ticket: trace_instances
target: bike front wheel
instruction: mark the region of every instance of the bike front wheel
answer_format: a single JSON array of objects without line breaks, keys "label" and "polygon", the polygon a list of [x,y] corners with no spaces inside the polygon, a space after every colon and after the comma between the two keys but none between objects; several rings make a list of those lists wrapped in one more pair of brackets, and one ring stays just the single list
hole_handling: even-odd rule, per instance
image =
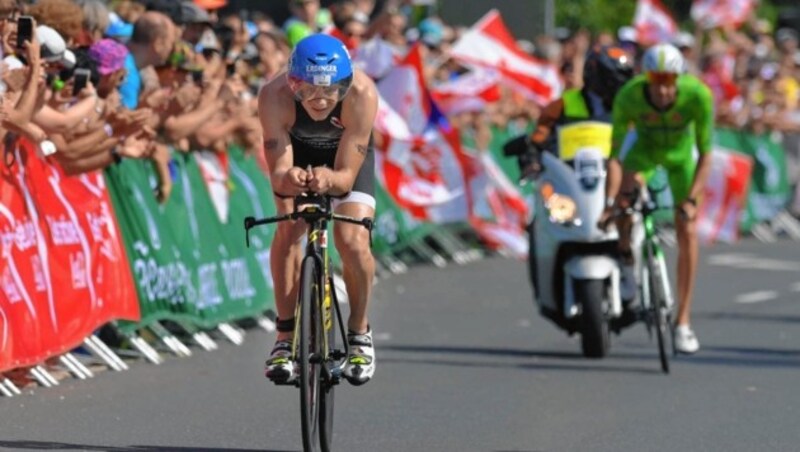
[{"label": "bike front wheel", "polygon": [[669,356],[667,350],[667,336],[670,322],[669,317],[667,296],[669,296],[668,286],[666,288],[666,270],[663,259],[664,258],[651,251],[648,264],[649,268],[650,308],[650,316],[654,323],[657,338],[661,368],[664,373],[669,373],[670,369],[669,360]]},{"label": "bike front wheel", "polygon": [[319,300],[319,291],[317,285],[320,278],[320,269],[316,259],[307,256],[303,261],[301,269],[301,284],[299,290],[299,310],[300,320],[299,343],[300,395],[302,436],[304,451],[313,452],[320,450],[319,443],[320,395],[321,390],[322,342],[321,318]]},{"label": "bike front wheel", "polygon": [[[327,358],[323,364],[328,369],[325,373],[328,378],[322,377],[320,384],[320,397],[319,401],[320,405],[319,416],[320,432],[320,444],[323,452],[329,452],[331,448],[333,433],[334,399],[334,392],[335,382],[332,374],[335,370],[335,363],[329,353],[335,349],[335,328],[333,324],[334,309],[338,309],[333,304],[333,300],[328,300],[324,308],[324,313],[321,317],[321,330],[327,340],[327,345],[325,348]],[[334,290],[332,280],[329,280],[330,290]]]}]

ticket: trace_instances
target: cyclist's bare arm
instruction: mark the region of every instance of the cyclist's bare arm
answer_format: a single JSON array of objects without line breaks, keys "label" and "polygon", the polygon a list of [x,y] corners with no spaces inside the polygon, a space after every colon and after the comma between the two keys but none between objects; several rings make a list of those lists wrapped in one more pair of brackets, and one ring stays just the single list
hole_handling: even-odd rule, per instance
[{"label": "cyclist's bare arm", "polygon": [[369,143],[374,121],[377,114],[378,102],[377,90],[373,81],[360,70],[355,70],[353,83],[343,102],[341,119],[344,129],[337,152],[331,179],[331,186],[328,192],[333,195],[343,195],[350,192],[369,149]]},{"label": "cyclist's bare arm", "polygon": [[294,103],[293,98],[287,87],[283,76],[277,76],[261,89],[259,94],[258,109],[262,130],[265,156],[270,172],[270,177],[274,192],[289,196],[296,196],[306,191],[306,172],[298,169],[293,169],[293,153],[290,136],[288,132],[289,126],[294,119]]},{"label": "cyclist's bare arm", "polygon": [[608,161],[607,167],[606,194],[607,198],[616,199],[619,193],[622,184],[623,170],[619,155],[624,141],[633,120],[627,113],[627,107],[626,102],[630,102],[622,91],[615,96],[612,112],[613,121],[612,128],[612,154]]}]

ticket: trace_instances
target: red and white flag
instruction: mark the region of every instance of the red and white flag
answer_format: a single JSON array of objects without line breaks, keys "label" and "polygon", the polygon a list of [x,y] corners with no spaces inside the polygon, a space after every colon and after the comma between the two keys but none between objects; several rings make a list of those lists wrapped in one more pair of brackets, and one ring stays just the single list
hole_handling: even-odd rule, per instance
[{"label": "red and white flag", "polygon": [[375,130],[380,134],[380,149],[376,156],[376,174],[397,203],[410,211],[415,218],[438,222],[455,221],[467,218],[467,205],[464,199],[464,179],[455,153],[459,145],[458,130],[452,129],[433,103],[422,73],[422,60],[418,45],[411,49],[405,59],[388,73],[379,83],[380,100]]},{"label": "red and white flag", "polygon": [[394,66],[399,63],[403,56],[401,49],[390,44],[379,37],[376,37],[368,41],[362,43],[352,53],[354,66],[362,70],[373,79],[381,79]]},{"label": "red and white flag", "polygon": [[486,105],[500,99],[500,75],[498,71],[478,68],[478,69],[468,72],[454,79],[431,88],[431,95],[437,104],[446,115],[456,114],[463,111],[477,111],[485,109]]},{"label": "red and white flag", "polygon": [[503,81],[540,104],[546,104],[559,97],[563,88],[563,83],[557,68],[553,65],[535,58],[523,51],[517,46],[516,41],[505,25],[500,14],[496,9],[492,9],[463,35],[455,44],[449,53],[451,57],[463,63],[495,69],[502,75]]},{"label": "red and white flag", "polygon": [[706,29],[729,25],[733,25],[737,27],[746,21],[756,6],[756,0],[694,0],[691,9],[691,18],[702,27]]},{"label": "red and white flag", "polygon": [[701,242],[707,244],[718,241],[727,242],[737,241],[740,221],[747,202],[747,198],[753,163],[750,157],[736,152],[716,147],[712,152],[712,166],[704,191],[703,198],[698,216],[698,234]]},{"label": "red and white flag", "polygon": [[664,42],[670,42],[678,32],[678,28],[668,9],[658,0],[638,0],[633,22],[633,26],[636,28],[638,41],[642,46],[648,46]]},{"label": "red and white flag", "polygon": [[471,154],[463,153],[462,159],[466,168],[464,172],[467,179],[468,197],[471,201],[469,223],[488,246],[494,249],[502,249],[518,258],[526,258],[528,251],[528,238],[525,228],[528,218],[528,206],[518,188],[513,185],[488,152],[475,152]]}]

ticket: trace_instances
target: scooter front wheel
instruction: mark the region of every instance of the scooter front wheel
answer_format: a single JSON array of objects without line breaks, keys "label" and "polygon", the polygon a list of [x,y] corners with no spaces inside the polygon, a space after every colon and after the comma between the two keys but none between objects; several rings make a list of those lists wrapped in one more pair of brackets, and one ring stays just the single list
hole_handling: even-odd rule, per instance
[{"label": "scooter front wheel", "polygon": [[574,281],[574,293],[576,300],[582,307],[581,322],[582,350],[585,357],[594,358],[602,358],[606,356],[610,347],[609,325],[603,307],[603,303],[605,291],[605,284],[604,280],[581,279]]}]

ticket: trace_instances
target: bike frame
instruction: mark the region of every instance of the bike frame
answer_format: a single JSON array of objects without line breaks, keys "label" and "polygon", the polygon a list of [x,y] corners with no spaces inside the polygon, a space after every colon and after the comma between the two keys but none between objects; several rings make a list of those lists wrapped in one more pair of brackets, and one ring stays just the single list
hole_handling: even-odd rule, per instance
[{"label": "bike frame", "polygon": [[[655,221],[652,215],[655,211],[659,210],[649,193],[645,193],[641,206],[635,210],[641,212],[644,231],[644,240],[642,245],[641,276],[641,299],[642,305],[646,312],[645,320],[649,333],[655,328],[657,335],[662,372],[669,373],[669,362],[666,350],[666,330],[672,331],[669,325],[671,317],[673,302],[665,255],[658,236]],[[672,342],[674,348],[674,337]]]},{"label": "bike frame", "polygon": [[[328,216],[323,212],[330,212],[329,199],[326,205],[320,210],[320,206],[311,205],[304,211],[312,215],[319,212],[320,216],[310,221],[308,230],[306,235],[307,239],[306,250],[303,259],[310,257],[316,260],[322,271],[315,283],[318,294],[317,300],[321,300],[321,306],[316,306],[317,311],[323,315],[323,351],[322,362],[327,363],[331,358],[330,354],[332,346],[329,342],[329,332],[333,327],[333,321],[331,311],[335,311],[340,332],[343,338],[347,336],[333,283],[328,252]],[[300,323],[300,303],[298,303],[296,309],[294,334],[295,338],[292,358],[296,360],[298,352],[297,344],[300,342],[296,340],[299,333]],[[328,366],[322,366],[325,378],[329,383],[338,380],[338,376],[334,376]],[[343,341],[345,357],[349,350],[348,341]],[[334,355],[333,359],[341,358]]]},{"label": "bike frame", "polygon": [[[303,220],[308,224],[306,249],[303,259],[310,257],[316,260],[323,272],[315,282],[318,292],[318,300],[322,300],[322,306],[317,307],[324,317],[323,325],[325,334],[323,363],[332,357],[329,354],[331,346],[328,342],[327,336],[333,325],[330,313],[331,309],[336,312],[339,328],[343,338],[346,338],[346,331],[336,295],[330,270],[330,261],[327,248],[328,242],[327,228],[330,221],[340,221],[363,226],[370,232],[370,245],[372,240],[373,219],[368,217],[359,219],[334,213],[331,204],[331,196],[310,193],[295,197],[295,207],[292,213],[260,219],[252,217],[245,217],[244,224],[246,235],[246,243],[249,248],[249,231],[252,227],[286,221]],[[296,340],[299,333],[300,316],[299,305],[296,307],[295,324],[293,335]],[[328,366],[323,366],[325,377],[328,382],[336,383],[338,376],[332,374]],[[343,340],[344,346],[344,354],[332,358],[338,359],[346,355],[349,350],[346,340]],[[297,345],[299,341],[295,340],[292,358],[297,359]]]}]

